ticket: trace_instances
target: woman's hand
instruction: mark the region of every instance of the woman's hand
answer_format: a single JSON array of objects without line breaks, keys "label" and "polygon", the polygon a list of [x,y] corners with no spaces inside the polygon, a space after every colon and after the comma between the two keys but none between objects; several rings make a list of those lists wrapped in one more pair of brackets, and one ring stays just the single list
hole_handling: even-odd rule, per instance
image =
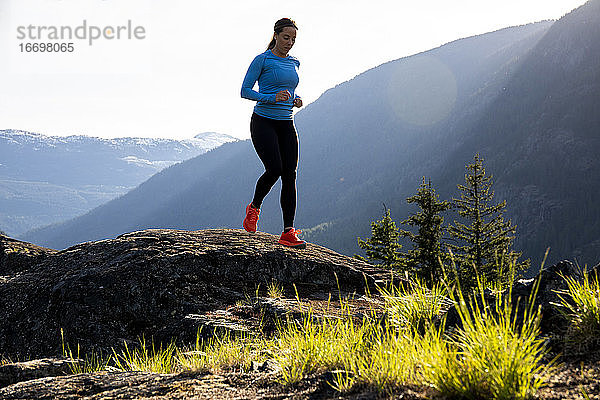
[{"label": "woman's hand", "polygon": [[291,96],[290,92],[287,90],[282,90],[276,94],[276,102],[287,101]]},{"label": "woman's hand", "polygon": [[302,99],[300,97],[296,97],[293,102],[293,104],[294,106],[299,108],[302,107],[303,103],[302,104]]}]

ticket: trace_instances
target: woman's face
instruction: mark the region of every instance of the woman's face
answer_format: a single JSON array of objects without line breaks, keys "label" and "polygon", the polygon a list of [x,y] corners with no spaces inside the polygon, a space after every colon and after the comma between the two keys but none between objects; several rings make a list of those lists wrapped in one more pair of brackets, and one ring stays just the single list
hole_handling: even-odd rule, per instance
[{"label": "woman's face", "polygon": [[296,29],[293,27],[284,27],[282,31],[278,34],[274,35],[276,42],[275,46],[278,52],[282,54],[287,54],[295,43],[296,35]]}]

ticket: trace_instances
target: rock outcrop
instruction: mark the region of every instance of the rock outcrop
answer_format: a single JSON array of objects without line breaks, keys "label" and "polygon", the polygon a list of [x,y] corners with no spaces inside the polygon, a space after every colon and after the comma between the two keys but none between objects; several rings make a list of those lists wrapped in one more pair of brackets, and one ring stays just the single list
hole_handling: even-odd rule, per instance
[{"label": "rock outcrop", "polygon": [[[0,365],[0,399],[47,398],[66,399],[77,398],[230,399],[253,398],[377,398],[377,393],[371,391],[343,394],[335,392],[327,382],[331,381],[330,373],[310,375],[291,388],[277,382],[277,370],[267,362],[248,371],[230,370],[217,372],[191,371],[169,374],[109,371],[70,375],[73,360],[50,358],[62,354],[61,328],[67,344],[80,346],[82,352],[106,353],[127,343],[134,346],[141,336],[164,344],[173,340],[182,345],[193,343],[199,328],[204,336],[222,330],[259,334],[274,329],[273,320],[282,316],[300,317],[309,305],[315,318],[336,313],[337,296],[347,298],[351,313],[359,318],[370,311],[382,311],[382,303],[373,286],[390,278],[386,271],[313,244],[302,250],[288,249],[277,244],[277,237],[264,233],[249,234],[242,230],[221,229],[186,231],[155,229],[124,234],[114,239],[83,243],[62,251],[47,249],[0,235],[0,357],[35,360]],[[545,335],[559,335],[567,324],[552,304],[558,301],[557,292],[567,288],[562,275],[577,276],[581,273],[571,262],[563,261],[542,271],[536,301],[542,308],[542,330]],[[513,301],[520,297],[521,307],[531,293],[535,279],[518,281],[512,289]],[[405,388],[400,397],[411,399],[429,398],[426,388]],[[447,326],[459,323],[454,307],[449,307]],[[281,286],[280,293],[266,294],[266,287],[274,282]],[[564,388],[563,380],[571,379],[568,374],[557,380],[558,389]],[[556,398],[572,398],[562,391]],[[487,300],[493,301],[493,293],[486,291]],[[374,295],[362,296],[368,288]]]},{"label": "rock outcrop", "polygon": [[[104,372],[38,379],[19,383],[0,389],[0,398],[5,400],[14,399],[50,399],[54,400],[91,399],[114,400],[120,399],[185,400],[239,400],[270,399],[274,400],[293,399],[331,399],[374,400],[381,397],[372,391],[352,393],[348,395],[343,395],[333,389],[326,381],[331,378],[325,374],[311,376],[292,386],[286,386],[277,382],[273,374],[268,372],[254,371],[245,372],[211,373],[188,371],[176,374],[162,374],[146,372]],[[398,398],[409,400],[423,400],[430,397],[420,395],[407,388]]]},{"label": "rock outcrop", "polygon": [[81,346],[82,351],[110,352],[112,348],[119,348],[124,342],[137,343],[141,336],[163,343],[173,340],[181,344],[192,343],[200,327],[203,334],[211,334],[216,329],[251,330],[257,327],[261,317],[255,310],[271,310],[275,313],[292,312],[297,303],[283,299],[264,299],[261,305],[244,304],[244,300],[253,297],[259,285],[264,289],[268,283],[275,281],[282,285],[288,299],[294,299],[296,290],[302,299],[326,302],[331,292],[336,300],[337,292],[363,294],[366,287],[386,278],[386,272],[358,260],[347,257],[312,243],[304,250],[286,248],[278,244],[275,236],[264,233],[249,234],[242,230],[218,229],[195,231],[182,231],[161,229],[128,233],[113,239],[80,244],[59,252],[20,243],[25,252],[35,252],[37,258],[28,258],[18,252],[10,260],[25,259],[20,268],[13,260],[0,266],[11,265],[0,284],[0,355],[18,359],[26,359],[55,356],[61,354],[61,328],[67,344]]},{"label": "rock outcrop", "polygon": [[22,381],[27,381],[39,378],[58,376],[70,374],[73,366],[76,362],[75,360],[57,359],[53,359],[46,358],[22,362],[11,363],[0,366],[0,388]]},{"label": "rock outcrop", "polygon": [[48,256],[56,253],[56,250],[49,249],[8,237],[4,235],[0,234],[0,279],[5,276],[13,274],[27,269],[41,262]]},{"label": "rock outcrop", "polygon": [[567,322],[559,311],[556,305],[560,303],[559,293],[564,293],[569,287],[563,277],[573,277],[580,280],[582,271],[571,262],[567,260],[563,260],[540,271],[535,278],[518,280],[513,287],[512,294],[514,304],[517,298],[521,298],[521,303],[526,303],[534,288],[537,280],[539,280],[534,306],[541,308],[542,315],[541,326],[542,332],[546,334],[561,332],[566,328]]}]

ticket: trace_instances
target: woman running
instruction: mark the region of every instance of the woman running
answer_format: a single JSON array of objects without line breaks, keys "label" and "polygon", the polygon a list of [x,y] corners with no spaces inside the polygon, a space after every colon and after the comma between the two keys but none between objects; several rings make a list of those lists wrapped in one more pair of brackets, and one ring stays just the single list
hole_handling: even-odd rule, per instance
[{"label": "woman running", "polygon": [[[253,199],[246,209],[246,216],[243,222],[244,229],[249,232],[256,232],[260,209],[263,200],[280,176],[282,182],[280,202],[282,210],[284,230],[279,240],[280,244],[296,248],[305,248],[307,243],[296,236],[301,232],[293,228],[296,206],[296,170],[298,162],[298,140],[292,114],[292,107],[302,107],[302,100],[295,92],[299,79],[297,71],[300,63],[296,58],[287,54],[295,43],[297,27],[294,21],[288,18],[282,18],[275,23],[273,37],[266,51],[256,56],[249,67],[242,84],[241,97],[256,101],[250,124],[251,138],[255,149],[265,168],[265,172],[258,178]],[[259,86],[258,92],[252,89],[257,81]]]}]

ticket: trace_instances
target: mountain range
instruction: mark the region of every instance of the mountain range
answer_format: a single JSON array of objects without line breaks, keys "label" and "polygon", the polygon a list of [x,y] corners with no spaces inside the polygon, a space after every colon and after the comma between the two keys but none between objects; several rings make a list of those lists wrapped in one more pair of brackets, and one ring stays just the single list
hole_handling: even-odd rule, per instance
[{"label": "mountain range", "polygon": [[[548,263],[569,257],[587,265],[598,263],[600,252],[600,185],[600,92],[600,0],[592,0],[556,21],[546,21],[508,28],[448,43],[438,48],[382,64],[326,91],[294,116],[300,143],[296,224],[304,232],[304,238],[349,255],[359,251],[356,238],[370,235],[370,221],[381,218],[384,203],[398,222],[416,210],[405,201],[416,192],[423,176],[430,178],[442,200],[460,196],[456,185],[464,182],[465,167],[478,152],[494,180],[495,200],[508,202],[506,215],[517,227],[515,246],[538,268],[546,248],[551,247]],[[24,235],[25,240],[60,249],[78,242],[109,237],[137,229],[157,227],[195,230],[211,227],[239,227],[262,167],[249,140],[230,143],[182,163],[166,168],[124,196],[107,203],[78,218]],[[275,233],[282,229],[278,182],[263,204],[258,229]],[[453,213],[446,215],[446,223],[459,218]]]},{"label": "mountain range", "polygon": [[73,218],[125,193],[166,167],[196,156],[222,144],[236,139],[228,135],[212,132],[200,133],[191,139],[183,140],[145,138],[124,138],[106,139],[84,136],[50,136],[19,130],[0,130],[0,228],[8,234],[19,235],[30,229]]}]

